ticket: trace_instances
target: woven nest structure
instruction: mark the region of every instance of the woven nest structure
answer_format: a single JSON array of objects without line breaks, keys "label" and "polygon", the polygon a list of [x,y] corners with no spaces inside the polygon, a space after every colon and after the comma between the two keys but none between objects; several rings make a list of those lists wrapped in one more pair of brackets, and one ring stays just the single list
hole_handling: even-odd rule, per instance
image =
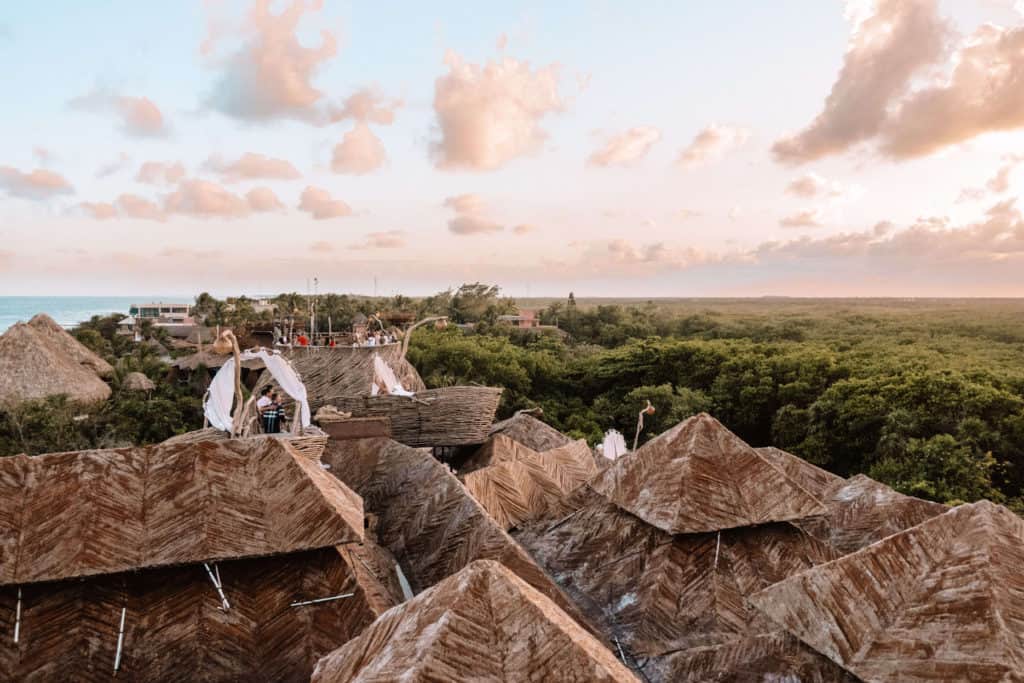
[{"label": "woven nest structure", "polygon": [[82,363],[67,350],[67,342],[82,346],[68,334],[64,342],[52,331],[41,331],[31,324],[17,323],[0,336],[0,404],[11,405],[58,395],[65,395],[72,401],[82,404],[92,404],[104,401],[111,395],[111,389],[96,373],[91,366]]},{"label": "woven nest structure", "polygon": [[456,573],[475,560],[488,559],[500,562],[536,590],[545,595],[589,631],[593,628],[578,609],[527,554],[486,512],[448,468],[426,453],[385,438],[330,441],[322,459],[331,466],[330,473],[338,477],[363,498],[369,524],[368,534],[397,558],[414,593],[419,593]]},{"label": "woven nest structure", "polygon": [[114,369],[108,362],[79,342],[69,333],[48,315],[41,313],[33,317],[28,324],[48,340],[51,346],[76,362],[90,369],[102,378],[108,378],[113,375]]},{"label": "woven nest structure", "polygon": [[143,373],[139,372],[130,372],[122,381],[121,386],[124,390],[136,392],[149,392],[156,389],[155,383]]},{"label": "woven nest structure", "polygon": [[[388,563],[385,551],[364,540],[361,499],[312,461],[280,440],[256,442],[226,441],[0,459],[0,622],[6,630],[0,642],[0,670],[10,680],[143,681],[307,680],[317,659],[350,639],[397,602],[394,585],[365,568]],[[310,603],[341,594],[349,597]]]},{"label": "woven nest structure", "polygon": [[378,681],[489,681],[497,682],[556,681],[567,683],[626,683],[637,680],[608,649],[565,614],[559,607],[502,565],[491,560],[479,560],[380,617],[359,636],[318,662],[311,683],[350,683]]},{"label": "woven nest structure", "polygon": [[895,680],[916,683],[940,681],[1020,681],[1024,673],[1024,643],[1020,638],[1024,619],[1024,589],[1020,569],[1024,561],[1024,521],[1010,511],[986,500],[954,509],[837,560],[789,578],[752,596],[753,603],[789,632],[866,682]]},{"label": "woven nest structure", "polygon": [[523,445],[502,433],[491,437],[470,465],[477,467],[463,476],[465,486],[497,523],[507,530],[531,520],[568,511],[565,501],[569,495],[598,472],[587,443],[581,439],[540,453]]}]

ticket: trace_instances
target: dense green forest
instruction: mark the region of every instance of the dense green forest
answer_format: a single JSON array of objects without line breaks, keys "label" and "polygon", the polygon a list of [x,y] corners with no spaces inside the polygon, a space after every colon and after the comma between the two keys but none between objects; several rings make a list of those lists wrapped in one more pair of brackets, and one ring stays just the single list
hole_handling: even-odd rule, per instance
[{"label": "dense green forest", "polygon": [[[596,443],[611,426],[632,437],[637,413],[649,399],[658,412],[648,418],[642,441],[696,412],[708,411],[753,445],[776,445],[843,475],[864,472],[905,492],[947,503],[989,497],[1024,511],[1024,300],[805,300],[789,299],[616,301],[576,299],[513,301],[501,297],[496,287],[475,284],[431,297],[376,299],[323,294],[316,303],[320,323],[330,316],[335,330],[347,324],[355,314],[391,309],[446,315],[461,325],[417,331],[408,356],[430,387],[472,382],[505,387],[502,416],[524,407],[543,407],[545,420],[567,433]],[[115,376],[113,397],[98,415],[83,419],[58,399],[6,413],[0,425],[0,454],[153,442],[201,425],[200,386],[166,382],[166,368],[147,348],[116,337],[110,319],[97,318],[75,331],[81,340],[116,363],[119,377],[138,369],[159,382],[151,398],[119,391]],[[266,321],[248,313],[244,299],[228,304],[205,294],[196,299],[209,321],[241,328],[265,326]],[[515,310],[517,306],[537,310],[545,328],[519,331],[499,322],[498,316]],[[310,303],[298,293],[278,296],[278,312],[300,316]]]}]

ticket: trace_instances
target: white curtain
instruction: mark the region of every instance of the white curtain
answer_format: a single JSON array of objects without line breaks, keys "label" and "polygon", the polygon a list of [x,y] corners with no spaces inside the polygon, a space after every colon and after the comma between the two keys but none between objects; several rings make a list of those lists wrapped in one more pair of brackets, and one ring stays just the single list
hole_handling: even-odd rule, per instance
[{"label": "white curtain", "polygon": [[[301,405],[300,416],[302,427],[308,427],[311,423],[311,415],[306,388],[288,361],[276,351],[270,351],[261,348],[254,350],[248,350],[241,353],[241,360],[262,359],[267,369],[284,392]],[[210,386],[204,409],[205,415],[211,425],[224,431],[231,431],[231,407],[234,395],[234,358],[229,358],[215,376]]]},{"label": "white curtain", "polygon": [[374,396],[378,395],[379,391],[378,381],[384,384],[388,393],[393,395],[408,396],[414,395],[414,393],[406,390],[404,388],[389,364],[381,358],[379,354],[374,354],[374,381],[371,387],[371,395]]},{"label": "white curtain", "polygon": [[612,429],[606,432],[602,446],[602,454],[610,460],[614,460],[627,453],[626,443],[622,434],[616,430]]}]

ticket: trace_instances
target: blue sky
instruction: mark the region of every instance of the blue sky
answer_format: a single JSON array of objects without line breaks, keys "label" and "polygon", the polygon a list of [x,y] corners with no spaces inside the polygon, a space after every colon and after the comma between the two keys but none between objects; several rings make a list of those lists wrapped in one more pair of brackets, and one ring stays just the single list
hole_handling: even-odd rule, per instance
[{"label": "blue sky", "polygon": [[[465,3],[298,3],[294,33],[277,18],[291,2],[271,2],[266,20],[275,38],[256,30],[252,2],[8,2],[0,12],[0,55],[8,65],[0,158],[0,292],[7,294],[111,294],[140,291],[233,293],[301,289],[314,274],[330,290],[367,291],[376,275],[384,292],[424,293],[472,280],[498,281],[509,293],[655,296],[801,294],[842,295],[1023,295],[1024,229],[1016,209],[1018,155],[1024,155],[1024,110],[997,125],[992,114],[1005,70],[1024,69],[1024,57],[986,48],[1022,30],[1014,0],[939,2],[931,0],[616,3],[598,2],[475,4]],[[994,100],[939,114],[911,136],[899,117],[920,92],[966,102],[976,87]],[[394,121],[326,120],[327,112],[366,88]],[[289,163],[298,178],[259,174],[231,181],[223,168],[248,154]],[[319,46],[323,30],[337,41],[336,53],[305,70],[297,53],[275,53],[274,41],[292,35],[304,49]],[[830,150],[782,160],[776,150],[780,139],[812,140],[818,116]],[[143,163],[180,164],[184,172],[158,185],[135,180]],[[899,83],[865,65],[909,59],[914,67]],[[863,135],[874,93],[886,91],[884,121]],[[926,150],[898,157],[885,151],[904,137],[926,138]],[[239,78],[268,54],[274,70],[239,91]],[[978,72],[956,78],[954,68],[978,44]],[[322,95],[300,106],[283,92],[296,83]],[[826,97],[849,84],[858,94],[830,113]],[[274,208],[257,208],[247,193],[257,187],[272,193]],[[363,127],[362,144],[338,156],[345,134]],[[159,118],[125,120],[143,98]],[[316,212],[301,199],[311,187],[318,201],[344,202]],[[902,44],[885,44],[888,31],[903,32]],[[215,49],[201,52],[214,26]],[[985,186],[1005,167],[1006,182]],[[603,150],[614,162],[593,163]],[[230,95],[237,108],[217,107]],[[691,162],[676,161],[689,148]]]}]

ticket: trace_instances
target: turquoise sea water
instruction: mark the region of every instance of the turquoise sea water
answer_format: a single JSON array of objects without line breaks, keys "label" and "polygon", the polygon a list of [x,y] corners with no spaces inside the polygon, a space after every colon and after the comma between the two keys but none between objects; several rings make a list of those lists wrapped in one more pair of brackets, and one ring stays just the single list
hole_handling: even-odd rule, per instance
[{"label": "turquoise sea water", "polygon": [[64,296],[58,297],[0,297],[0,333],[6,331],[10,326],[19,321],[27,321],[37,313],[47,313],[60,325],[70,327],[95,315],[105,315],[113,313],[126,314],[132,303],[146,303],[156,301],[191,301],[192,297],[147,296],[113,297]]}]

